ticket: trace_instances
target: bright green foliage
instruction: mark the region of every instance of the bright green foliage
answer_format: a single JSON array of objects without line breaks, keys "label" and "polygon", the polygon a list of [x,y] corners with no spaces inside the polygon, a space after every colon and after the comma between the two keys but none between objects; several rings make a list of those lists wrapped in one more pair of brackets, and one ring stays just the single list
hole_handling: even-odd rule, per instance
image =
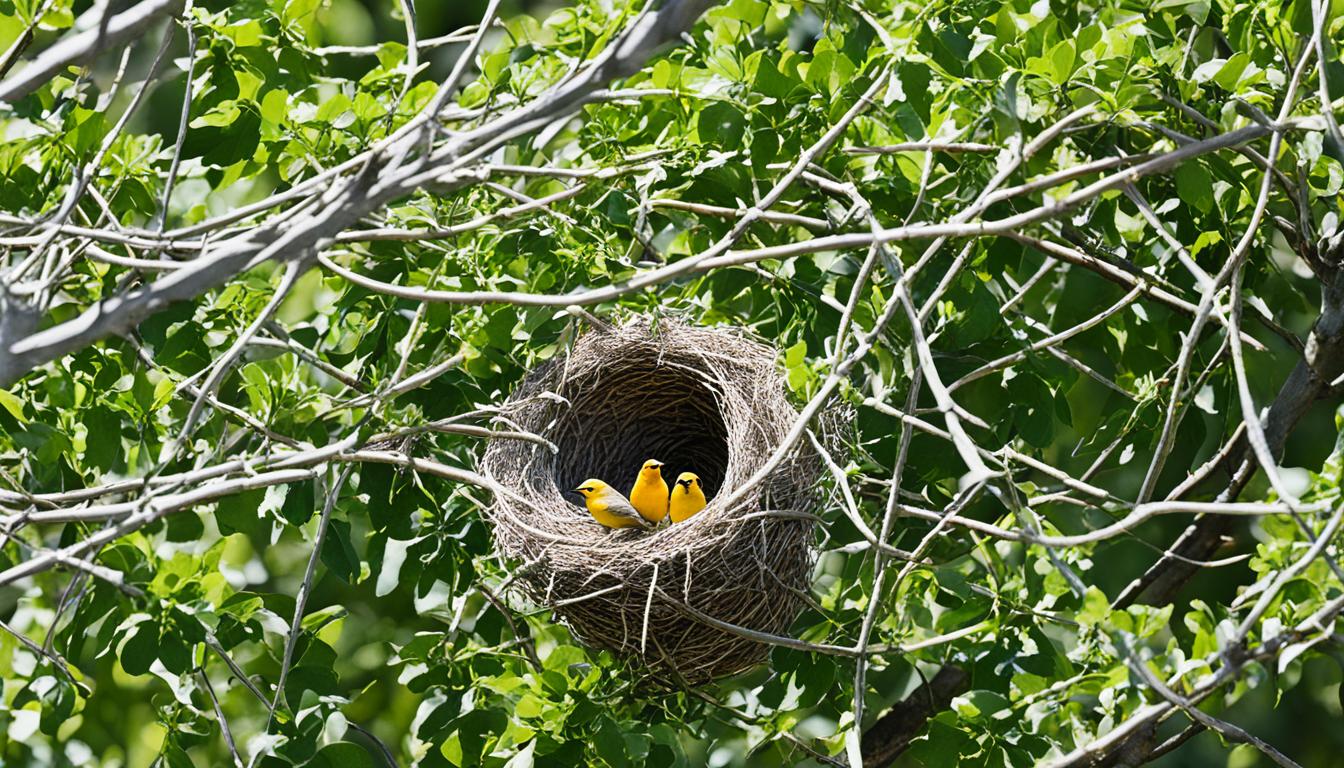
[{"label": "bright green foliage", "polygon": [[[943,663],[963,668],[969,681],[900,757],[908,765],[1032,766],[1091,742],[1161,698],[1126,662],[1141,663],[1186,696],[1213,675],[1229,675],[1204,704],[1310,765],[1335,760],[1338,633],[1293,629],[1344,596],[1344,584],[1323,556],[1280,585],[1340,504],[1344,449],[1329,403],[1314,407],[1289,438],[1281,474],[1308,511],[1239,517],[1221,567],[1202,570],[1174,604],[1114,606],[1114,600],[1194,518],[1181,511],[1090,542],[1046,547],[1033,536],[1087,534],[1130,514],[1162,433],[1179,359],[1203,290],[1190,265],[1216,276],[1253,220],[1264,174],[1251,155],[1222,148],[1133,179],[1150,217],[1119,187],[1003,234],[949,239],[908,283],[942,385],[1014,352],[1022,357],[952,390],[966,432],[1006,474],[964,497],[967,468],[923,374],[899,501],[889,545],[913,551],[937,524],[920,510],[961,516],[930,539],[918,565],[876,559],[836,493],[819,530],[814,602],[792,635],[810,642],[854,646],[873,603],[872,646],[856,729],[853,658],[776,647],[766,667],[697,692],[659,690],[623,659],[582,649],[546,612],[500,591],[512,565],[493,558],[481,489],[401,467],[359,461],[335,498],[283,689],[275,698],[300,587],[341,463],[313,465],[310,475],[213,499],[135,529],[88,554],[102,575],[58,567],[0,586],[0,613],[11,632],[0,632],[0,764],[223,765],[231,762],[223,720],[246,765],[382,766],[381,741],[400,765],[795,765],[834,755]],[[747,228],[735,249],[801,248],[685,276],[588,309],[617,318],[639,311],[747,327],[780,347],[780,366],[800,406],[825,388],[840,334],[843,358],[892,306],[898,310],[834,395],[857,409],[849,454],[836,457],[859,516],[878,532],[902,441],[902,411],[921,363],[889,262],[864,271],[869,245],[808,247],[809,238],[871,232],[865,211],[842,191],[853,183],[880,226],[952,221],[1005,168],[1004,190],[1092,161],[1155,154],[1277,117],[1313,24],[1309,0],[1119,2],[734,0],[709,10],[684,40],[565,120],[537,128],[486,159],[480,184],[414,193],[323,244],[323,258],[362,277],[412,290],[565,293],[609,285],[710,249],[877,83],[877,95],[770,210]],[[581,324],[558,307],[420,302],[369,289],[310,262],[178,446],[205,375],[275,297],[286,267],[269,261],[0,389],[0,490],[42,495],[154,476],[95,505],[179,493],[173,474],[408,430],[502,402],[530,367],[560,354]],[[196,2],[177,27],[162,74],[127,127],[105,142],[148,70],[166,21],[131,43],[126,82],[111,91],[120,51],[107,51],[86,74],[74,67],[0,112],[0,268],[13,269],[34,251],[24,224],[58,213],[73,178],[106,149],[68,224],[113,233],[93,243],[116,257],[189,260],[207,243],[294,210],[323,186],[236,219],[221,219],[365,154],[430,106],[458,47],[422,51],[411,79],[397,3]],[[1314,59],[1298,82],[1277,164],[1294,193],[1276,183],[1240,274],[1247,377],[1257,408],[1273,402],[1320,310],[1323,288],[1299,247],[1337,236],[1344,157],[1325,130]],[[643,5],[582,0],[535,18],[515,7],[483,45],[442,121],[449,132],[546,94],[606,48]],[[1195,341],[1169,453],[1151,498],[1160,499],[1214,455],[1243,421],[1229,338],[1232,292],[1221,291],[1214,318]],[[64,237],[41,316],[51,326],[162,274],[73,251]],[[104,521],[17,524],[22,513],[80,506],[5,497],[0,571],[102,532]],[[42,7],[35,51],[72,25],[83,4],[0,1],[0,50],[21,36]],[[471,469],[482,449],[480,436],[423,430],[375,447]],[[1094,173],[993,200],[974,220],[1002,221],[1080,192],[1124,161]],[[1332,0],[1324,30],[1329,98],[1344,97],[1344,1]],[[1260,756],[1200,735],[1179,756],[1246,766]],[[189,68],[194,75],[180,167],[166,212],[163,200]],[[375,18],[380,46],[367,55],[321,50],[339,42]],[[394,398],[361,398],[457,356],[447,372]],[[1238,626],[1268,586],[1274,596],[1246,637],[1251,659],[1232,661]],[[844,151],[926,141],[975,143],[968,151]],[[1093,107],[1019,165],[1022,149],[1072,111]],[[887,246],[912,271],[932,238],[920,234]],[[1103,313],[1140,286],[1114,313],[1049,349],[1032,345]],[[1223,469],[1182,498],[1212,502],[1229,482]],[[419,8],[421,36],[448,32],[442,10]],[[1238,499],[1278,499],[1262,472]],[[435,237],[377,237],[359,231],[448,229]],[[164,228],[175,245],[128,243]],[[1189,721],[1179,711],[1158,732],[1165,739]],[[1238,144],[1268,154],[1269,135]],[[491,428],[488,411],[461,422]],[[840,323],[853,293],[852,328]]]}]

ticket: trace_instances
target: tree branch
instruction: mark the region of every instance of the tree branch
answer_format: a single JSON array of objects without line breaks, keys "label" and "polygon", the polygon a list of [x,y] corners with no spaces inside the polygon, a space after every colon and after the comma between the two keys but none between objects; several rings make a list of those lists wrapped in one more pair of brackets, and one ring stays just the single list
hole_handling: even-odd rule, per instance
[{"label": "tree branch", "polygon": [[880,717],[865,731],[861,742],[864,767],[869,768],[881,768],[890,764],[909,747],[911,741],[921,733],[928,720],[949,706],[952,699],[969,688],[969,674],[956,665],[944,665],[933,678],[922,685]]},{"label": "tree branch", "polygon": [[[1274,456],[1280,458],[1287,438],[1318,399],[1330,393],[1330,381],[1344,373],[1344,282],[1337,276],[1323,291],[1323,310],[1308,338],[1306,353],[1283,383],[1264,420],[1265,438]],[[1167,604],[1198,569],[1197,562],[1210,558],[1231,531],[1234,523],[1231,517],[1211,515],[1199,519],[1186,529],[1164,556],[1124,590],[1115,603],[1119,608],[1137,602],[1155,605]],[[1218,501],[1234,501],[1249,482],[1257,465],[1243,436],[1233,454],[1239,457],[1229,468],[1232,481]]]},{"label": "tree branch", "polygon": [[121,46],[137,37],[150,25],[162,16],[179,13],[184,5],[183,0],[146,0],[112,17],[96,27],[63,39],[46,49],[35,59],[12,76],[0,83],[0,102],[15,102],[40,87],[67,66],[74,63],[86,64],[103,51]]},{"label": "tree branch", "polygon": [[[509,112],[474,129],[456,135],[433,152],[403,164],[399,162],[417,145],[415,130],[404,131],[397,141],[370,155],[346,182],[334,185],[316,201],[315,210],[295,218],[276,220],[208,247],[187,267],[170,273],[124,295],[111,297],[70,320],[30,336],[10,335],[8,321],[0,321],[0,362],[0,387],[7,386],[33,369],[109,336],[126,333],[140,321],[176,302],[197,296],[268,260],[296,260],[325,246],[331,239],[375,210],[424,186],[441,191],[459,188],[477,180],[468,167],[478,156],[575,110],[607,81],[637,71],[653,53],[679,36],[712,4],[710,0],[670,0],[661,9],[640,15],[585,72],[554,93]],[[433,120],[435,115],[422,115],[420,120]]]}]

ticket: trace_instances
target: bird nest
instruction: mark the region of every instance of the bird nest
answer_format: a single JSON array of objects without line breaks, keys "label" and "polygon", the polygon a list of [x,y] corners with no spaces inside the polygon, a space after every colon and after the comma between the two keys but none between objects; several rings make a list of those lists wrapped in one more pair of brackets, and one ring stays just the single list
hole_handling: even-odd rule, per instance
[{"label": "bird nest", "polygon": [[[752,633],[785,634],[806,603],[814,557],[814,527],[821,467],[818,455],[802,440],[760,482],[753,479],[778,450],[799,415],[788,402],[775,350],[737,329],[698,327],[675,321],[637,317],[620,326],[586,331],[566,354],[533,370],[503,407],[503,422],[546,441],[499,436],[489,442],[481,467],[500,486],[489,509],[497,552],[518,563],[516,580],[531,599],[550,608],[582,643],[640,661],[657,680],[691,685],[744,671],[763,661],[770,648]],[[608,530],[594,521],[569,491],[592,476],[626,492],[646,458],[661,459],[669,484],[683,470],[698,473],[709,501],[707,507],[686,521],[649,532],[637,529]]]}]

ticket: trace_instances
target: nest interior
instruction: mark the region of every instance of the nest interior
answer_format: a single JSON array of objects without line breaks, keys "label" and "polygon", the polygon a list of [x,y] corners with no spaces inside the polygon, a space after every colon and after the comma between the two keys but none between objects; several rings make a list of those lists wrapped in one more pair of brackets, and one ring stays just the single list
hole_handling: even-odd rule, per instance
[{"label": "nest interior", "polygon": [[[749,669],[764,659],[770,647],[750,637],[751,632],[785,634],[805,604],[814,558],[814,519],[820,463],[810,448],[792,448],[762,482],[749,482],[779,448],[798,415],[787,399],[773,349],[737,329],[699,327],[676,321],[636,317],[618,327],[584,332],[564,355],[533,370],[504,405],[500,428],[533,433],[545,441],[500,436],[490,440],[481,467],[500,487],[489,509],[497,552],[516,563],[516,581],[532,600],[551,608],[581,642],[639,660],[655,678],[673,683],[696,684]],[[651,532],[629,529],[610,531],[594,522],[575,495],[564,493],[588,477],[598,477],[627,492],[645,459],[663,460],[669,483],[684,470],[701,476],[710,504],[689,520]]]},{"label": "nest interior", "polygon": [[603,372],[602,385],[575,393],[569,412],[580,416],[562,420],[554,441],[564,459],[553,466],[557,487],[570,490],[589,477],[598,477],[625,491],[632,486],[643,460],[631,457],[655,458],[665,463],[664,474],[669,484],[684,470],[699,474],[708,498],[719,490],[728,464],[728,434],[713,391],[695,375],[674,365],[618,364]]}]

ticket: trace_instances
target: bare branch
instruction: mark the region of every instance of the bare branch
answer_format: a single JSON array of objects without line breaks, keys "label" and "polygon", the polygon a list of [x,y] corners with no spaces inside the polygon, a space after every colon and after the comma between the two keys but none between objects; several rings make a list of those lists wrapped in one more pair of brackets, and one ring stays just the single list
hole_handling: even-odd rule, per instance
[{"label": "bare branch", "polygon": [[[119,47],[138,36],[150,25],[163,16],[179,13],[185,0],[145,0],[111,17],[98,27],[67,37],[43,51],[40,55],[12,76],[0,82],[0,102],[15,102],[47,82],[65,67],[76,62],[87,63],[103,51]],[[112,4],[106,5],[110,12]]]}]

